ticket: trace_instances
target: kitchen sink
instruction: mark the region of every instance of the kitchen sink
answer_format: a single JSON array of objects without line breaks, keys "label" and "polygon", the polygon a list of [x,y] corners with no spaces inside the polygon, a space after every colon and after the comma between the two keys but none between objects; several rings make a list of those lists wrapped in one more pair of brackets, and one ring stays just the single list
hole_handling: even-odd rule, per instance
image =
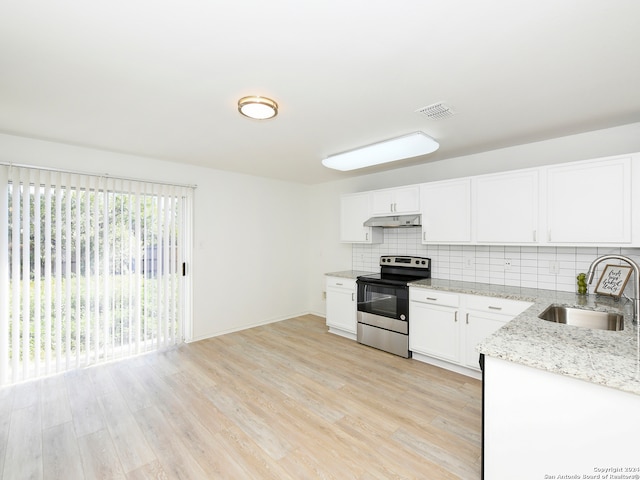
[{"label": "kitchen sink", "polygon": [[554,304],[552,304],[539,315],[541,319],[558,323],[595,329],[615,331],[623,330],[624,326],[624,317],[620,314],[609,312],[594,311]]}]

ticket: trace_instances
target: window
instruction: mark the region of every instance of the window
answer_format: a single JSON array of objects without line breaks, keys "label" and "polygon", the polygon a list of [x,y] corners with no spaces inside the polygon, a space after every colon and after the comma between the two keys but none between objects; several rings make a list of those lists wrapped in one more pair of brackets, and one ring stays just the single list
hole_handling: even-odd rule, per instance
[{"label": "window", "polygon": [[186,269],[191,251],[191,210],[192,188],[18,167],[0,166],[0,384],[11,383],[160,348],[182,342],[188,319],[190,291]]}]

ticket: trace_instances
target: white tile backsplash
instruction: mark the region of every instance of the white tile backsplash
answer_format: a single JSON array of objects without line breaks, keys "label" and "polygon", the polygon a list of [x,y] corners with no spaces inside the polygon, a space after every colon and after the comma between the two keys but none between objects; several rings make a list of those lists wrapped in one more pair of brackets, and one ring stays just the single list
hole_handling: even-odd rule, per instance
[{"label": "white tile backsplash", "polygon": [[[590,247],[558,247],[471,245],[422,245],[421,240],[421,229],[417,227],[384,229],[384,243],[373,245],[354,244],[352,248],[352,266],[353,270],[379,272],[379,258],[383,255],[409,255],[427,257],[432,259],[432,277],[447,280],[459,280],[520,287],[549,289],[564,291],[575,291],[577,274],[582,272],[586,273],[590,264],[596,257],[607,254],[622,254],[630,257],[640,264],[640,248]],[[551,273],[549,267],[552,262],[558,266],[558,274]],[[511,260],[511,269],[505,270],[505,259]]]}]

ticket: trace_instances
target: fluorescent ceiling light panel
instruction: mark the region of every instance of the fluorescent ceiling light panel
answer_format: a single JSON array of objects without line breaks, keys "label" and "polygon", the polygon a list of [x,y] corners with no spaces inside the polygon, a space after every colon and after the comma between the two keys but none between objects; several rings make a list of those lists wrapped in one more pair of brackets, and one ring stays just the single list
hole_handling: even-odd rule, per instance
[{"label": "fluorescent ceiling light panel", "polygon": [[415,132],[410,134],[373,144],[363,147],[330,156],[323,160],[322,163],[325,167],[343,171],[347,171],[371,166],[419,156],[431,153],[435,151],[439,148],[439,143],[422,132]]}]

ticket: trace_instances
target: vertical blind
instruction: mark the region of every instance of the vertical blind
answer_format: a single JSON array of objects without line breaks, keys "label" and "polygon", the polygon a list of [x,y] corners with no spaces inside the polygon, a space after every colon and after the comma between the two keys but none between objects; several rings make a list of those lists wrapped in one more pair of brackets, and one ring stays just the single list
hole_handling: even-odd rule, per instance
[{"label": "vertical blind", "polygon": [[182,342],[190,308],[190,291],[186,268],[190,261],[192,188],[13,166],[0,166],[0,385],[38,377],[70,369],[149,351]]}]

